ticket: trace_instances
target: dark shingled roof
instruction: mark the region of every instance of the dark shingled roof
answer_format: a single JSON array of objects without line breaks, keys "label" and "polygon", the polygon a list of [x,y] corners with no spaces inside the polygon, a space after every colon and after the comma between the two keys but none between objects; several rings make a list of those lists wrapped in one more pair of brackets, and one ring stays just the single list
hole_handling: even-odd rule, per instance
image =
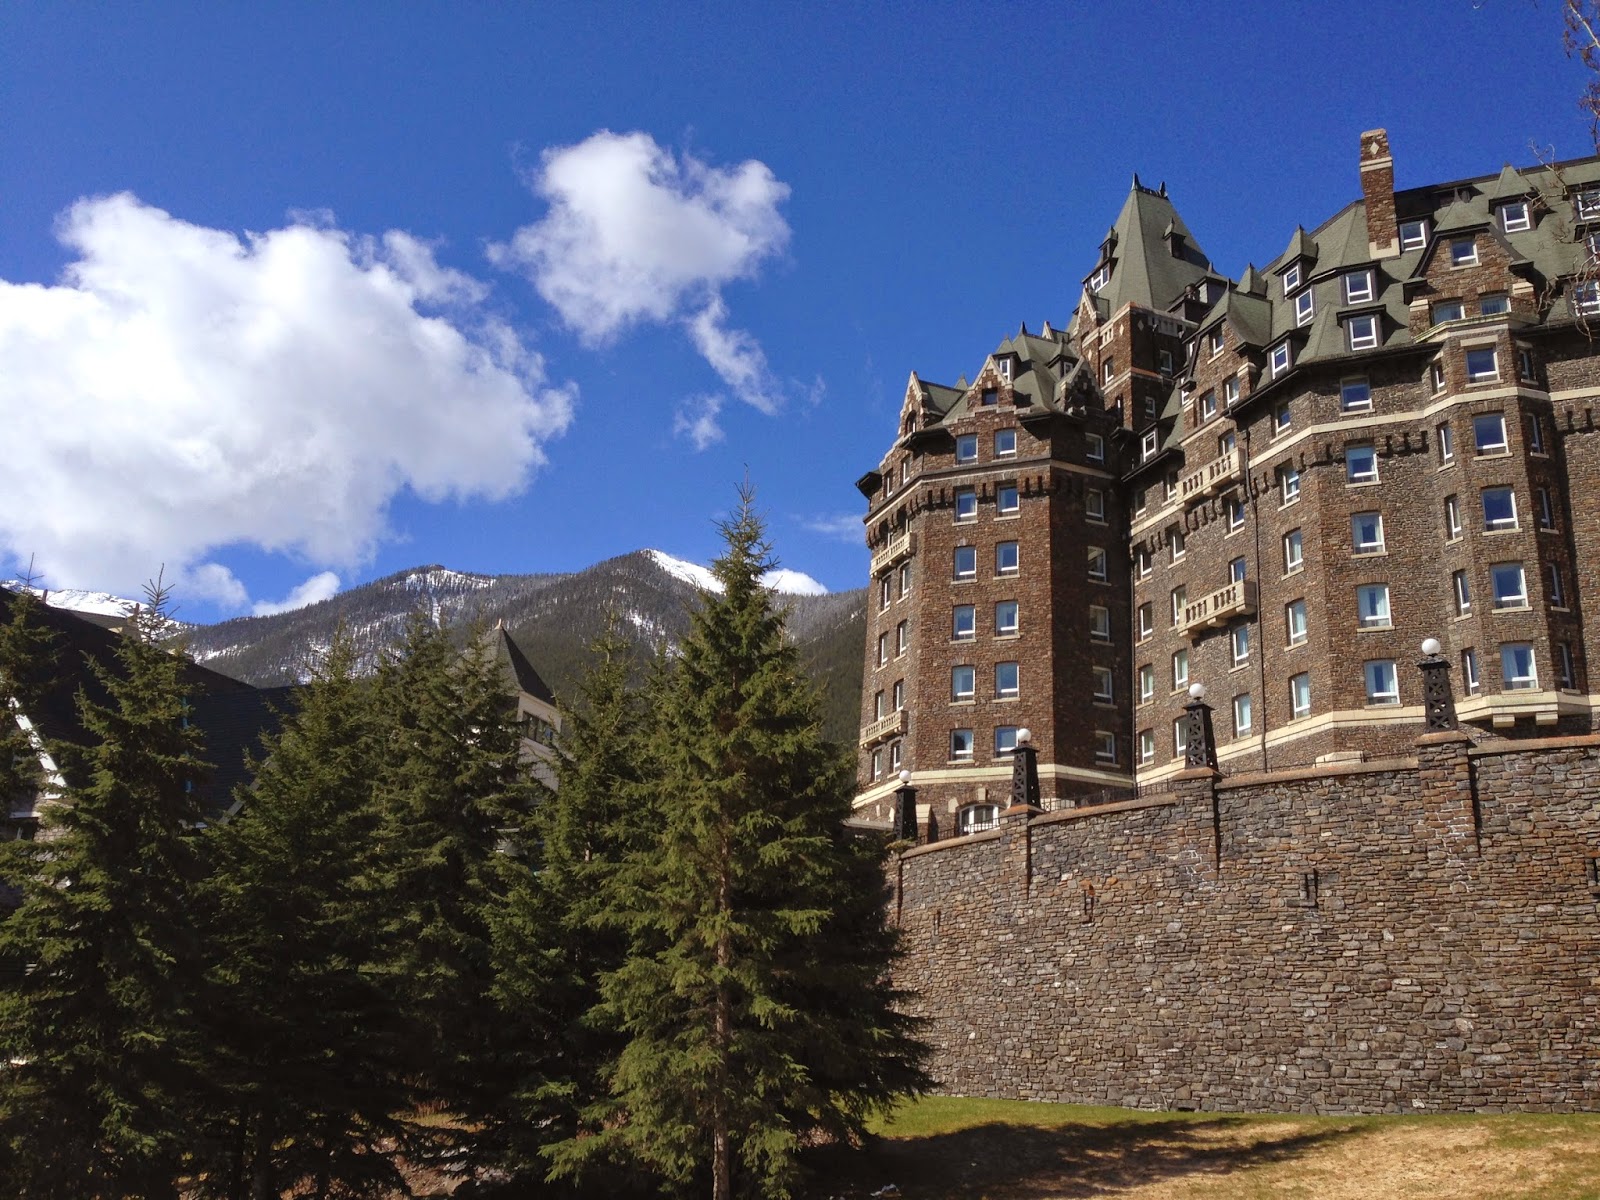
[{"label": "dark shingled roof", "polygon": [[489,641],[491,651],[502,665],[507,682],[513,690],[520,691],[548,704],[555,704],[555,698],[551,690],[510,636],[503,621],[497,621],[494,627],[485,632],[485,636]]}]

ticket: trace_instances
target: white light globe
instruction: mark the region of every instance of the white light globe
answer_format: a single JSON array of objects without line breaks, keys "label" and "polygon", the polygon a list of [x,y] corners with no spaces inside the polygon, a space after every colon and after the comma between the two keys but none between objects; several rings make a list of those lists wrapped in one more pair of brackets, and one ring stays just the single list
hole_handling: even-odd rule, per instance
[{"label": "white light globe", "polygon": [[1027,745],[1031,743],[1032,737],[1031,730],[1025,727],[1017,731],[1015,740],[1017,745]]},{"label": "white light globe", "polygon": [[1424,655],[1431,656],[1438,655],[1442,648],[1441,643],[1438,639],[1430,637],[1421,642],[1421,651]]},{"label": "white light globe", "polygon": [[909,784],[912,776],[909,770],[902,770],[898,777],[902,785]]},{"label": "white light globe", "polygon": [[1206,687],[1201,683],[1197,682],[1190,685],[1188,692],[1191,699],[1198,701],[1203,699],[1206,693]]}]

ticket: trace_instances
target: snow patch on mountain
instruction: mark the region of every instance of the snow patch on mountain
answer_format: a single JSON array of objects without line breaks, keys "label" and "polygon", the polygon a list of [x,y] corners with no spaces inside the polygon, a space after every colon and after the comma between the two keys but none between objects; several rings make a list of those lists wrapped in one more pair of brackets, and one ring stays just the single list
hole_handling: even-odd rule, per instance
[{"label": "snow patch on mountain", "polygon": [[436,591],[450,589],[460,590],[485,588],[492,585],[493,579],[487,576],[460,572],[437,566],[410,572],[404,579],[404,586],[409,590],[425,590]]},{"label": "snow patch on mountain", "polygon": [[76,589],[64,589],[56,590],[28,587],[19,580],[6,580],[2,586],[13,591],[29,591],[43,599],[52,607],[78,612],[116,616],[123,616],[129,613],[138,602],[108,593]]},{"label": "snow patch on mountain", "polygon": [[[723,587],[711,571],[704,567],[675,557],[658,550],[651,549],[644,551],[659,567],[675,577],[686,581],[703,590],[720,593]],[[785,568],[779,568],[763,574],[762,583],[780,594],[801,595],[827,595],[827,588],[809,575]]]}]

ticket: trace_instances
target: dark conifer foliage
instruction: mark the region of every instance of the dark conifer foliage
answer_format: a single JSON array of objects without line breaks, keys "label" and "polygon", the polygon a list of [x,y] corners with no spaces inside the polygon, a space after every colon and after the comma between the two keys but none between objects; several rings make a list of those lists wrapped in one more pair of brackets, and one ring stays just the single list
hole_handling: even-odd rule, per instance
[{"label": "dark conifer foliage", "polygon": [[849,787],[836,750],[821,737],[818,705],[760,575],[773,564],[747,488],[736,516],[723,527],[728,549],[713,567],[724,588],[696,613],[660,700],[646,758],[663,825],[656,845],[630,855],[606,891],[608,911],[630,935],[628,960],[604,978],[597,1021],[612,1023],[628,1036],[610,1071],[613,1116],[595,1136],[568,1143],[557,1152],[558,1168],[624,1147],[676,1188],[708,1183],[714,1200],[741,1195],[785,1196],[796,1177],[797,1155],[808,1135],[856,1136],[868,1114],[925,1083],[913,1024],[893,1009],[894,994],[882,980],[895,948],[876,905],[881,887],[872,874],[873,858],[844,839]]},{"label": "dark conifer foliage", "polygon": [[15,1157],[12,1194],[32,1200],[96,1200],[129,1197],[158,1200],[174,1196],[198,1089],[194,1002],[199,955],[191,914],[197,867],[191,785],[203,769],[198,735],[187,723],[178,659],[163,647],[165,594],[153,587],[147,605],[133,614],[103,684],[109,700],[101,705],[80,696],[81,719],[91,744],[69,756],[69,777],[83,781],[67,801],[46,797],[40,838],[9,844],[4,874],[23,890],[22,906],[0,927],[0,957],[32,963],[32,969],[0,996],[0,1059],[11,1064],[0,1076],[2,1139]]},{"label": "dark conifer foliage", "polygon": [[376,890],[377,813],[370,795],[379,749],[371,682],[356,678],[350,639],[340,635],[279,736],[271,740],[236,816],[207,835],[212,872],[203,889],[208,969],[206,1004],[200,1015],[213,1102],[204,1127],[203,1195],[239,1200],[281,1196],[299,1184],[307,1195],[390,1196],[402,1179],[386,1152],[399,1143],[408,1096],[400,1074],[401,1019],[379,972],[384,951],[375,934],[389,899]]},{"label": "dark conifer foliage", "polygon": [[6,619],[0,625],[0,797],[36,796],[46,783],[41,755],[49,751],[27,714],[35,711],[58,664],[54,635],[38,620],[43,603],[29,590],[7,594]]}]

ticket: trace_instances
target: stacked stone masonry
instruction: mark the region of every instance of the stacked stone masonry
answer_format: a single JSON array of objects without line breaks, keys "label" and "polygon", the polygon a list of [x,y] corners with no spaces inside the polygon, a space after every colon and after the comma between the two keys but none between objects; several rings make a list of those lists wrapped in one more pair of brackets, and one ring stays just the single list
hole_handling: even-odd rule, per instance
[{"label": "stacked stone masonry", "polygon": [[892,910],[908,950],[895,978],[928,1023],[934,1074],[948,1093],[1141,1107],[1320,1112],[1595,1111],[1600,1099],[1600,736],[1582,735],[1476,747],[1460,732],[1417,737],[1405,759],[1223,778],[1206,769],[1182,772],[1167,795],[1043,814],[1017,809],[994,830],[905,850],[891,866]]}]

